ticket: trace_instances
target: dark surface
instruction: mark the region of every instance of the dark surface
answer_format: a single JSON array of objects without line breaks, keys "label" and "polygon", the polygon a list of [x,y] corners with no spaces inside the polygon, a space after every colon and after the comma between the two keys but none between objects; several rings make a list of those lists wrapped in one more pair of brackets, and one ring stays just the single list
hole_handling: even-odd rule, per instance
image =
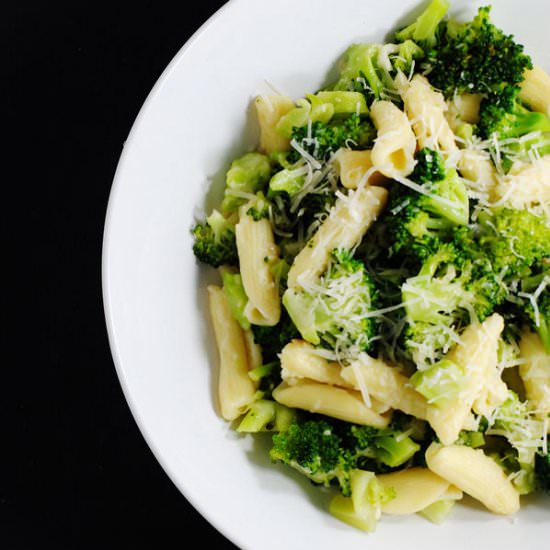
[{"label": "dark surface", "polygon": [[190,36],[224,1],[211,0],[190,4],[171,2],[136,2],[132,4],[33,0],[3,5],[2,32],[8,56],[2,80],[8,84],[8,102],[2,105],[7,123],[14,123],[15,134],[10,134],[16,160],[17,177],[8,184],[19,192],[16,200],[4,204],[4,210],[16,211],[16,265],[23,292],[12,294],[17,306],[12,323],[25,334],[25,343],[18,347],[14,362],[5,365],[21,385],[10,384],[2,403],[9,412],[2,424],[15,437],[13,442],[4,439],[2,457],[15,449],[15,465],[1,468],[0,499],[0,547],[6,550],[18,548],[192,548],[195,535],[199,544],[219,548],[234,548],[191,507],[161,469],[143,439],[131,415],[118,382],[107,341],[101,292],[101,252],[104,220],[110,188],[122,146],[146,96],[168,63]]}]

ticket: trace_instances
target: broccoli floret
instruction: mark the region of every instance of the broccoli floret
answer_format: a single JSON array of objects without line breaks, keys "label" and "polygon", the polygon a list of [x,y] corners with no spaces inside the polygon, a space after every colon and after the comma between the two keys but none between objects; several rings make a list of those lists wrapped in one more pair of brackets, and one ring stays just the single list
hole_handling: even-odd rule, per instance
[{"label": "broccoli floret", "polygon": [[523,301],[521,306],[522,312],[526,320],[533,330],[537,332],[546,350],[550,355],[550,267],[545,270],[535,275],[522,280],[522,290],[520,296]]},{"label": "broccoli floret", "polygon": [[432,85],[443,91],[446,97],[451,97],[455,94],[468,93],[480,93],[485,94],[492,91],[499,91],[508,86],[515,86],[523,81],[525,70],[533,67],[530,57],[523,53],[523,46],[515,42],[513,35],[507,35],[500,29],[494,26],[490,20],[490,7],[481,7],[473,20],[467,23],[444,22],[438,27],[435,43],[427,52],[426,61],[430,68],[429,78]]},{"label": "broccoli floret", "polygon": [[273,460],[282,462],[293,467],[304,474],[316,483],[325,485],[338,484],[342,493],[348,497],[351,493],[350,476],[353,470],[358,468],[363,470],[372,468],[378,472],[404,465],[421,447],[404,433],[387,428],[381,430],[371,427],[352,424],[317,415],[310,415],[310,419],[293,423],[285,433],[273,435],[273,446],[270,455]]},{"label": "broccoli floret", "polygon": [[550,256],[550,224],[546,219],[527,210],[519,210],[503,207],[499,207],[481,213],[479,217],[479,245],[486,254],[497,273],[503,272],[507,279],[515,277],[522,278],[529,275],[532,266]]},{"label": "broccoli floret", "polygon": [[245,203],[247,200],[238,195],[244,193],[254,194],[258,191],[262,190],[269,180],[271,175],[271,165],[269,157],[260,153],[255,152],[251,152],[233,161],[226,175],[226,184],[221,209],[224,214],[231,213],[237,210],[239,206]]},{"label": "broccoli floret", "polygon": [[417,163],[410,179],[421,187],[422,192],[400,186],[394,186],[391,192],[389,211],[387,217],[389,234],[392,240],[391,251],[411,256],[421,261],[437,251],[443,241],[447,239],[451,229],[458,225],[463,225],[468,222],[469,204],[466,187],[454,169],[446,169],[443,159],[439,153],[425,147],[416,154]]},{"label": "broccoli floret", "polygon": [[536,455],[535,464],[535,478],[537,486],[540,490],[550,493],[550,453],[542,454],[544,453],[540,453]]},{"label": "broccoli floret", "polygon": [[444,405],[456,400],[465,385],[466,380],[463,368],[455,363],[448,359],[443,360],[430,366],[426,369],[417,371],[410,377],[410,382],[416,390],[427,398],[429,403],[433,403],[437,406]]},{"label": "broccoli floret", "polygon": [[350,480],[350,473],[353,466],[353,459],[342,446],[342,440],[328,421],[322,420],[309,420],[300,424],[296,423],[291,425],[286,432],[282,432],[273,436],[273,447],[270,452],[270,456],[273,461],[280,461],[296,469],[311,479],[314,483],[329,486],[334,482],[338,483],[343,494],[347,496],[351,495]]},{"label": "broccoli floret", "polygon": [[214,267],[218,267],[222,265],[238,265],[238,258],[235,235],[235,221],[226,218],[215,209],[204,224],[198,224],[193,228],[192,233],[194,240],[193,251],[196,257],[202,262],[210,265]]},{"label": "broccoli floret", "polygon": [[417,365],[424,367],[438,361],[445,352],[458,338],[458,334],[463,327],[476,320],[482,321],[496,309],[507,297],[506,288],[494,272],[491,264],[486,260],[477,258],[476,250],[463,250],[451,243],[445,243],[431,256],[425,260],[417,275],[406,280],[402,288],[402,299],[405,305],[406,317],[408,326],[404,333],[405,345]]},{"label": "broccoli floret", "polygon": [[493,416],[493,423],[486,432],[489,435],[504,437],[513,449],[512,460],[509,460],[511,466],[517,473],[513,480],[516,487],[523,493],[531,492],[534,488],[535,480],[533,473],[536,463],[537,451],[541,450],[546,426],[542,420],[535,418],[534,413],[528,402],[522,402],[514,391],[509,390],[507,399],[496,410]]},{"label": "broccoli floret", "polygon": [[301,290],[288,289],[283,296],[283,303],[285,307],[304,339],[316,345],[322,344],[345,354],[348,350],[365,351],[370,350],[379,325],[376,319],[368,314],[377,308],[378,294],[373,280],[360,260],[354,259],[350,250],[338,249],[333,251],[328,268],[314,288]]},{"label": "broccoli floret", "polygon": [[263,193],[260,191],[256,193],[256,198],[252,201],[250,206],[246,212],[250,216],[255,220],[253,221],[258,221],[265,218],[269,218],[269,213],[270,203],[265,197]]},{"label": "broccoli floret", "polygon": [[412,40],[424,47],[431,47],[437,42],[437,32],[440,24],[447,12],[449,7],[449,0],[433,0],[421,15],[410,25],[396,32],[395,37],[397,41],[402,42],[406,40]]},{"label": "broccoli floret", "polygon": [[[356,112],[343,119],[336,119],[328,123],[317,121],[308,126],[294,127],[292,131],[292,137],[307,153],[320,160],[326,160],[333,153],[342,147],[364,149],[370,146],[376,136],[376,132],[370,120],[363,120]],[[294,149],[290,156],[291,161],[300,159],[300,153]]]},{"label": "broccoli floret", "polygon": [[250,329],[250,322],[245,315],[244,310],[248,300],[245,292],[240,273],[232,273],[228,271],[222,274],[223,290],[226,296],[232,315],[239,323],[244,330]]},{"label": "broccoli floret", "polygon": [[410,39],[401,44],[354,44],[348,48],[344,55],[339,80],[332,86],[336,90],[355,90],[365,95],[368,103],[380,99],[387,99],[400,103],[401,99],[396,87],[394,80],[399,71],[408,75],[415,60],[421,58],[424,54],[423,50]]}]

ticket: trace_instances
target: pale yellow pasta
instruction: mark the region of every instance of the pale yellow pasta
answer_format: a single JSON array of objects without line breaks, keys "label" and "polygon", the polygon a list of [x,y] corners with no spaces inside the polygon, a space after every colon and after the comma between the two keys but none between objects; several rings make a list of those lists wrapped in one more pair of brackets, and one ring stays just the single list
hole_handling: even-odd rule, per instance
[{"label": "pale yellow pasta", "polygon": [[331,385],[346,387],[350,387],[350,384],[345,381],[340,374],[341,366],[337,363],[331,363],[315,352],[315,348],[305,341],[299,340],[293,340],[284,347],[280,355],[281,365],[281,375],[283,379],[289,382],[305,378],[315,381]]},{"label": "pale yellow pasta", "polygon": [[260,150],[268,154],[280,151],[287,151],[290,147],[290,139],[286,138],[275,131],[275,127],[282,117],[294,108],[294,102],[288,97],[281,95],[261,95],[255,98],[254,103],[258,119],[260,131]]},{"label": "pale yellow pasta", "polygon": [[494,193],[494,189],[498,182],[495,168],[488,154],[469,149],[462,149],[458,157],[457,167],[460,174],[465,180],[469,188],[477,193],[481,197],[486,200]]},{"label": "pale yellow pasta", "polygon": [[505,205],[513,208],[520,209],[526,208],[538,205],[550,206],[550,155],[546,155],[536,160],[532,163],[527,163],[515,162],[510,169],[508,173],[500,178],[498,184],[493,188],[493,192],[491,198],[493,202],[499,205]]},{"label": "pale yellow pasta", "polygon": [[218,389],[218,395],[221,415],[225,420],[230,421],[235,419],[245,412],[249,404],[253,401],[256,390],[256,386],[248,375],[249,370],[247,348],[243,331],[239,324],[232,315],[225,293],[222,288],[210,284],[208,287],[209,305],[220,361],[219,366]]},{"label": "pale yellow pasta", "polygon": [[295,289],[299,287],[305,288],[316,282],[328,265],[331,253],[336,248],[345,248],[350,249],[360,242],[364,235],[383,209],[387,200],[388,192],[385,188],[367,186],[350,191],[345,199],[338,198],[327,219],[321,225],[315,234],[295,258],[288,273],[288,289]]},{"label": "pale yellow pasta", "polygon": [[466,446],[451,445],[446,447],[436,443],[432,443],[426,452],[426,461],[428,468],[483,504],[491,511],[497,514],[509,515],[518,512],[520,505],[519,494],[500,466],[491,458],[485,455],[483,451]]},{"label": "pale yellow pasta", "polygon": [[424,76],[417,74],[412,79],[407,89],[403,95],[404,108],[416,136],[420,148],[428,147],[432,149],[449,152],[457,149],[454,135],[445,116],[447,105],[442,94],[434,90]]},{"label": "pale yellow pasta", "polygon": [[407,176],[413,171],[415,163],[414,156],[416,148],[416,138],[406,114],[390,101],[377,101],[372,105],[370,114],[377,131],[377,137],[372,150],[371,157],[373,165],[377,167],[382,174],[390,178]]},{"label": "pale yellow pasta", "polygon": [[444,498],[455,497],[453,501],[461,498],[462,492],[455,488],[449,493],[450,483],[427,468],[415,467],[387,474],[378,475],[377,478],[383,487],[388,489],[393,488],[396,497],[382,505],[382,512],[387,514],[398,515],[413,514]]},{"label": "pale yellow pasta", "polygon": [[334,160],[335,166],[343,186],[350,189],[356,189],[362,182],[372,185],[384,185],[388,183],[388,179],[381,173],[372,169],[371,150],[359,150],[339,149],[335,155]]},{"label": "pale yellow pasta", "polygon": [[273,396],[276,401],[288,407],[301,409],[358,424],[372,426],[378,428],[384,428],[390,423],[391,414],[382,415],[367,407],[360,392],[307,380],[303,380],[291,385],[283,381],[273,392]]},{"label": "pale yellow pasta", "polygon": [[482,323],[473,324],[467,327],[462,334],[459,343],[449,351],[446,358],[450,360],[462,368],[464,372],[464,385],[456,399],[444,404],[430,406],[428,410],[427,419],[439,438],[444,445],[449,445],[455,442],[468,419],[471,410],[475,402],[483,395],[489,370],[496,368],[498,343],[499,338],[504,326],[503,319],[500,315],[494,314]]},{"label": "pale yellow pasta", "polygon": [[[519,343],[521,363],[519,367],[519,373],[524,386],[527,399],[531,402],[537,412],[537,416],[541,419],[549,418],[550,412],[550,356],[545,349],[539,335],[526,329],[523,332]],[[548,427],[550,430],[550,421]]]},{"label": "pale yellow pasta", "polygon": [[546,114],[550,117],[550,75],[539,66],[535,66],[532,70],[527,70],[524,74],[524,81],[520,84],[521,90],[519,94],[519,98],[534,110]]},{"label": "pale yellow pasta", "polygon": [[[302,340],[293,340],[284,347],[280,355],[281,365],[281,378],[290,384],[292,384],[304,379],[351,389],[356,389],[340,375],[343,366],[336,362],[330,362],[326,359],[320,356],[312,345]],[[370,408],[378,413],[383,413],[389,410],[389,406],[371,397],[370,398]]]},{"label": "pale yellow pasta", "polygon": [[397,409],[421,419],[427,419],[428,406],[425,398],[410,386],[409,379],[396,368],[388,365],[382,361],[363,354],[360,360],[355,361],[349,366],[342,369],[342,377],[347,381],[358,391],[363,385],[370,395],[393,409]]},{"label": "pale yellow pasta", "polygon": [[262,353],[261,346],[255,342],[253,333],[251,329],[248,329],[243,331],[247,353],[248,365],[249,370],[251,370],[259,367],[263,364],[262,357]]},{"label": "pale yellow pasta", "polygon": [[474,94],[462,93],[464,94],[457,95],[447,102],[447,106],[448,110],[445,114],[451,128],[455,133],[459,126],[465,123],[476,124],[479,120],[479,110],[482,97],[480,94]]},{"label": "pale yellow pasta", "polygon": [[256,221],[246,212],[251,206],[247,204],[239,208],[239,221],[235,228],[236,241],[243,287],[248,298],[244,313],[251,323],[259,325],[273,326],[280,320],[281,308],[278,286],[270,269],[273,263],[279,256],[278,248],[275,243],[271,224],[267,218]]},{"label": "pale yellow pasta", "polygon": [[[488,367],[485,374],[484,383],[480,393],[474,402],[472,408],[475,413],[487,418],[508,398],[509,394],[507,385],[502,379],[500,370],[497,363],[497,351],[495,348],[493,357],[488,362]],[[462,429],[466,429],[465,424]]]}]

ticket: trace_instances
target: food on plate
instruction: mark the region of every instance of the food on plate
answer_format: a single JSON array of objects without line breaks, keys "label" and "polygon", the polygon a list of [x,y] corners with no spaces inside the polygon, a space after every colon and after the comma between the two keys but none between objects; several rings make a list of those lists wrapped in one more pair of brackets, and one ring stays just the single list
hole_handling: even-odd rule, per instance
[{"label": "food on plate", "polygon": [[220,284],[208,286],[210,311],[219,357],[218,397],[220,414],[243,437],[271,431],[271,459],[275,465],[294,468],[314,483],[335,491],[328,511],[337,518],[361,530],[372,531],[383,514],[419,514],[436,524],[442,522],[466,493],[496,514],[510,515],[519,511],[522,495],[549,490],[550,359],[550,78],[509,34],[493,25],[489,7],[481,7],[469,22],[448,18],[449,0],[432,0],[417,19],[394,33],[392,43],[353,43],[342,56],[336,80],[296,100],[280,94],[259,95],[254,101],[260,133],[258,148],[235,159],[228,169],[222,203],[193,228],[194,252],[199,261],[219,269]]}]

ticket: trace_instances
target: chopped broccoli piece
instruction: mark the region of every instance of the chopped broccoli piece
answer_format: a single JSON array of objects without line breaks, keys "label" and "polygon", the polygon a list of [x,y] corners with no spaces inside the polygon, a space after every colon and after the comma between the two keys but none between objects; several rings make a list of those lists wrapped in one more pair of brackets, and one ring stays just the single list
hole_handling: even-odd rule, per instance
[{"label": "chopped broccoli piece", "polygon": [[328,486],[336,481],[339,485],[343,494],[348,496],[351,492],[350,475],[353,463],[352,458],[342,447],[342,441],[329,422],[322,420],[311,420],[300,424],[296,423],[291,425],[286,431],[273,436],[273,447],[270,452],[270,456],[273,461],[280,461],[296,469],[311,479],[314,483]]},{"label": "chopped broccoli piece", "polygon": [[401,44],[354,44],[348,48],[344,55],[339,79],[333,86],[333,90],[354,90],[365,95],[368,103],[380,99],[387,99],[398,102],[402,101],[393,80],[399,71],[408,74],[411,70],[414,61],[422,57],[424,53],[420,46],[409,40]]},{"label": "chopped broccoli piece", "polygon": [[233,161],[226,175],[226,184],[224,192],[224,197],[221,207],[223,214],[231,213],[237,210],[239,206],[245,203],[246,199],[238,195],[241,193],[253,194],[261,190],[269,181],[271,174],[271,165],[269,157],[260,153],[255,152],[251,152]]},{"label": "chopped broccoli piece", "polygon": [[[320,160],[325,160],[333,153],[342,147],[356,148],[363,149],[368,147],[376,136],[376,132],[373,125],[367,120],[363,120],[356,112],[345,118],[334,120],[329,123],[325,123],[318,121],[312,123],[311,128],[307,125],[293,128],[292,137],[307,153]],[[298,160],[299,152],[295,150],[291,154],[291,159]]]},{"label": "chopped broccoli piece", "polygon": [[426,61],[430,68],[429,78],[432,85],[442,91],[446,97],[451,97],[455,94],[468,93],[485,93],[502,90],[505,86],[515,86],[523,81],[525,69],[532,68],[531,58],[523,53],[523,46],[515,42],[513,36],[507,35],[500,29],[494,26],[490,19],[490,7],[481,7],[472,21],[466,23],[444,22],[437,28],[435,44],[427,51]]},{"label": "chopped broccoli piece", "polygon": [[198,224],[193,228],[192,232],[194,239],[193,251],[196,257],[202,262],[210,265],[214,267],[218,267],[222,265],[238,265],[238,258],[235,235],[235,221],[226,218],[215,209],[204,224]]},{"label": "chopped broccoli piece", "polygon": [[421,186],[423,193],[397,184],[392,188],[387,217],[388,225],[388,232],[392,240],[391,253],[402,253],[413,257],[421,261],[437,251],[452,229],[457,225],[468,224],[469,204],[466,187],[454,169],[446,169],[442,156],[438,152],[425,148],[416,153],[417,164],[409,179]]},{"label": "chopped broccoli piece", "polygon": [[522,309],[528,323],[533,330],[537,332],[546,350],[550,355],[550,268],[546,268],[546,270],[536,275],[522,279],[522,291],[520,296],[523,300]]},{"label": "chopped broccoli piece", "polygon": [[237,431],[243,433],[253,433],[269,431],[282,432],[286,431],[293,423],[295,419],[295,411],[274,401],[261,399],[252,403],[249,408],[246,414],[237,427]]},{"label": "chopped broccoli piece", "polygon": [[415,372],[410,378],[410,382],[416,390],[427,398],[428,402],[437,405],[445,405],[455,400],[463,388],[466,380],[464,370],[457,364],[447,359],[443,360],[430,366],[426,369]]},{"label": "chopped broccoli piece", "polygon": [[389,488],[383,488],[373,472],[358,470],[353,470],[351,474],[351,484],[352,496],[348,497],[341,495],[337,495],[331,500],[329,508],[330,513],[338,519],[363,531],[372,532],[376,529],[377,522],[381,515],[381,505],[395,497],[395,491]]},{"label": "chopped broccoli piece", "polygon": [[412,24],[396,32],[395,37],[398,42],[403,42],[407,40],[412,40],[416,43],[424,47],[431,47],[436,43],[437,39],[436,35],[439,25],[447,13],[449,6],[449,0],[432,0],[428,6]]},{"label": "chopped broccoli piece", "polygon": [[355,469],[374,469],[378,471],[401,466],[411,459],[421,447],[402,432],[389,428],[380,430],[369,426],[363,426],[336,421],[327,417],[312,415],[311,419],[291,425],[286,433],[273,436],[274,445],[271,454],[271,458],[291,466],[304,474],[316,483],[327,485],[338,484],[343,495],[349,496],[353,489],[350,476]]},{"label": "chopped broccoli piece", "polygon": [[443,499],[435,502],[423,509],[418,512],[421,515],[433,523],[437,524],[441,524],[446,520],[453,508],[456,502],[455,500],[447,499]]},{"label": "chopped broccoli piece", "polygon": [[548,220],[527,210],[519,210],[503,207],[498,207],[481,213],[479,217],[479,245],[488,257],[497,273],[505,270],[505,278],[518,277],[522,278],[529,274],[532,266],[550,256],[550,224]]},{"label": "chopped broccoli piece", "polygon": [[314,344],[322,344],[343,353],[351,349],[366,351],[370,349],[377,332],[377,320],[369,316],[370,312],[376,309],[377,293],[373,280],[361,261],[353,258],[351,252],[344,249],[334,250],[327,270],[313,289],[300,291],[288,288],[283,297],[283,304],[304,339]]},{"label": "chopped broccoli piece", "polygon": [[286,168],[275,173],[269,183],[269,187],[268,196],[271,196],[275,193],[286,193],[291,198],[298,194],[304,185],[307,168],[303,166]]},{"label": "chopped broccoli piece", "polygon": [[250,216],[255,220],[253,221],[258,221],[262,219],[269,218],[269,213],[270,203],[265,197],[263,193],[260,191],[256,193],[256,198],[252,201],[250,206],[246,212]]},{"label": "chopped broccoli piece", "polygon": [[224,272],[222,275],[223,287],[224,292],[227,298],[232,315],[239,323],[244,330],[250,329],[250,322],[243,312],[248,301],[243,285],[241,275],[237,273]]}]

